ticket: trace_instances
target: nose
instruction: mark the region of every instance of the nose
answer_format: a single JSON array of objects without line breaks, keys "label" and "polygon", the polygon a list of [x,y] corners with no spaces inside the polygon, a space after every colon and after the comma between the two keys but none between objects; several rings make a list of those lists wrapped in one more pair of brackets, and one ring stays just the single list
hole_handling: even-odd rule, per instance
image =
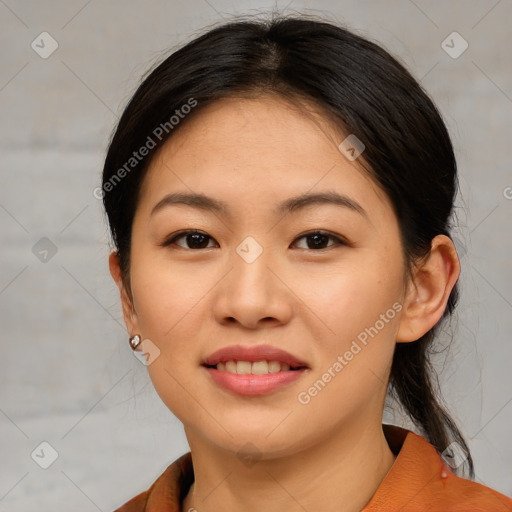
[{"label": "nose", "polygon": [[286,276],[276,260],[271,257],[271,251],[266,249],[255,259],[245,258],[235,251],[230,259],[231,268],[218,285],[214,301],[214,314],[218,322],[223,324],[237,323],[248,329],[277,326],[289,322],[293,312],[293,294],[290,288],[291,283],[286,282]]}]

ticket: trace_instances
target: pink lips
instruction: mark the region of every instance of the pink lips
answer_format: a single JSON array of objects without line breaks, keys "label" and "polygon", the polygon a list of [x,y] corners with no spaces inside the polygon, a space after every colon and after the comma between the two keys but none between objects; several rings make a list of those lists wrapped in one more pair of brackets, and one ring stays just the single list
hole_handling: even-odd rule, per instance
[{"label": "pink lips", "polygon": [[[309,368],[305,363],[287,352],[268,345],[259,345],[248,347],[239,345],[235,345],[218,350],[205,359],[202,365],[217,385],[234,393],[247,396],[261,396],[277,390],[301,377]],[[219,363],[224,363],[228,361],[245,361],[254,362],[263,360],[272,361],[288,364],[292,369],[264,375],[242,374],[235,374],[218,370],[214,367]]]}]

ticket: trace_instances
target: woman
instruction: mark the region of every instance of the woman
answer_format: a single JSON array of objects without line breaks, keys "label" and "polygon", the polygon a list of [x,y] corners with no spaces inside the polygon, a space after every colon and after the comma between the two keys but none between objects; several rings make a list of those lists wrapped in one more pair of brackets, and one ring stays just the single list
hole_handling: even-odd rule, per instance
[{"label": "woman", "polygon": [[[118,286],[131,346],[143,358],[159,397],[183,423],[191,451],[172,463],[150,488],[119,508],[118,512],[273,510],[341,511],[512,510],[512,499],[462,476],[465,469],[473,477],[473,462],[464,438],[438,400],[427,354],[440,324],[455,308],[460,264],[450,234],[450,219],[457,187],[456,164],[449,135],[435,106],[412,76],[383,49],[341,27],[307,17],[278,19],[268,22],[237,20],[212,29],[169,56],[146,77],[122,114],[107,153],[103,175],[102,195],[115,247],[109,259],[111,273]],[[422,435],[381,422],[387,391],[397,398]]]}]

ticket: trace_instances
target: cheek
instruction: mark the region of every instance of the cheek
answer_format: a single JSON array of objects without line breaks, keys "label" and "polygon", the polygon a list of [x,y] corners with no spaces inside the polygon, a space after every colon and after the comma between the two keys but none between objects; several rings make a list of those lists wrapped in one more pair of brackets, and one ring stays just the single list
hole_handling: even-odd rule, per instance
[{"label": "cheek", "polygon": [[193,319],[195,313],[201,309],[199,305],[201,300],[213,284],[212,279],[202,270],[198,272],[189,267],[185,270],[179,263],[172,262],[162,254],[156,254],[148,251],[133,258],[132,267],[132,287],[136,312],[143,335],[149,338],[153,337],[157,344],[161,344],[164,348],[175,340],[180,340],[190,334],[190,328],[194,325],[198,326],[198,319]]},{"label": "cheek", "polygon": [[[352,272],[344,272],[325,280],[324,293],[316,295],[317,303],[311,303],[311,310],[320,311],[321,320],[330,328],[329,334],[318,337],[316,341],[316,364],[314,370],[304,384],[296,398],[308,413],[311,422],[319,421],[328,424],[339,418],[361,413],[361,409],[376,403],[385,396],[387,381],[394,350],[400,310],[400,280],[397,272],[395,281],[390,271],[384,278],[380,272],[360,267]],[[333,414],[333,408],[340,407]]]},{"label": "cheek", "polygon": [[[319,326],[319,341],[324,340],[327,346],[342,345],[368,327],[372,326],[395,302],[400,300],[403,286],[401,261],[400,256],[389,251],[368,251],[353,252],[332,266],[314,265],[305,271],[293,276],[294,290],[307,309],[314,314]],[[394,314],[391,323],[396,323]]]},{"label": "cheek", "polygon": [[327,275],[319,271],[317,275],[307,274],[300,279],[302,294],[309,292],[306,302],[309,308],[318,314],[321,335],[316,338],[316,368],[304,386],[301,404],[308,402],[308,409],[314,417],[323,415],[330,405],[337,403],[347,412],[354,411],[386,391],[388,374],[393,355],[401,308],[402,270],[400,255],[395,251],[362,251],[355,258],[349,258]]}]

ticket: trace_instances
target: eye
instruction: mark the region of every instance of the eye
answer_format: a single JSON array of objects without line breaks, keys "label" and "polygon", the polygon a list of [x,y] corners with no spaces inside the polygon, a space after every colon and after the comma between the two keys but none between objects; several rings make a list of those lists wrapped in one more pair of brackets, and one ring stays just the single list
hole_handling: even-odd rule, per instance
[{"label": "eye", "polygon": [[[214,239],[205,233],[195,230],[186,230],[178,233],[163,242],[161,246],[166,247],[174,244],[185,249],[201,249],[210,248],[216,246],[208,246],[208,240],[214,241],[212,240]],[[305,234],[295,239],[296,240],[307,239],[312,243],[306,243],[306,247],[298,247],[303,249],[318,250],[327,248],[337,244],[324,245],[329,239],[334,240],[339,245],[348,245],[348,242],[342,238],[321,230],[317,230]],[[189,245],[186,247],[175,242],[181,239],[185,239],[185,243]]]},{"label": "eye", "polygon": [[306,243],[306,247],[301,247],[299,248],[312,249],[324,249],[336,244],[327,245],[329,246],[324,247],[326,241],[330,239],[338,242],[338,245],[349,245],[346,241],[340,237],[336,236],[324,231],[317,230],[305,234],[297,238],[296,240],[305,239],[309,239],[312,243]]},{"label": "eye", "polygon": [[[186,249],[203,249],[208,248],[207,243],[208,239],[213,240],[210,236],[206,234],[199,231],[193,230],[187,230],[179,233],[166,240],[162,245],[164,247],[174,244]],[[175,244],[176,241],[183,238],[186,240],[186,243],[190,244],[189,247],[184,247],[178,244]]]}]

